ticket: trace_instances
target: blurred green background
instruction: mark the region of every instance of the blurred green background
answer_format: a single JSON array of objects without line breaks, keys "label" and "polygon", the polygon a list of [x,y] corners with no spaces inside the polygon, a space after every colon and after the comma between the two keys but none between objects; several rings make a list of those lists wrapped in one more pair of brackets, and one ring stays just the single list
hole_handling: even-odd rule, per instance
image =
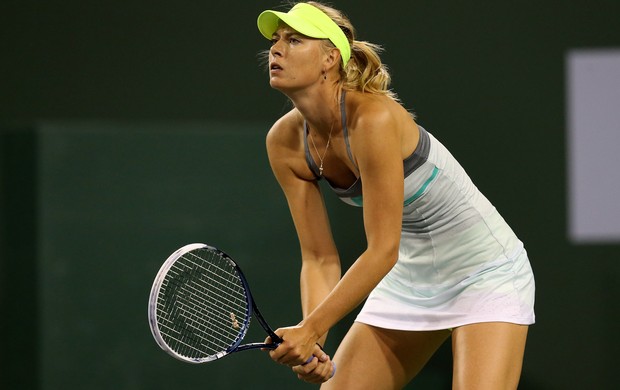
[{"label": "blurred green background", "polygon": [[[268,127],[290,106],[281,94],[270,89],[258,53],[269,46],[255,28],[255,17],[264,9],[280,6],[274,1],[209,2],[205,1],[23,1],[3,1],[0,7],[0,320],[0,388],[5,389],[293,389],[316,388],[299,382],[287,368],[276,365],[259,351],[240,353],[209,364],[192,365],[173,360],[154,344],[147,322],[147,301],[153,277],[168,254],[189,242],[205,242],[224,249],[243,266],[264,316],[275,327],[291,325],[300,320],[298,285],[299,259],[296,238],[283,195],[269,169],[263,141]],[[448,146],[526,244],[537,279],[537,324],[531,327],[520,389],[615,389],[619,346],[615,317],[618,313],[620,258],[619,244],[573,245],[567,238],[566,110],[565,57],[572,49],[620,47],[619,0],[503,1],[340,0],[331,2],[350,16],[360,38],[383,45],[396,90],[406,106],[416,112],[420,123]],[[327,199],[336,240],[346,267],[365,246],[360,211],[341,204],[328,192]],[[450,389],[451,354],[446,345],[408,388]],[[354,317],[354,313],[333,329],[326,348],[332,354]],[[249,335],[262,340],[260,327]]]}]

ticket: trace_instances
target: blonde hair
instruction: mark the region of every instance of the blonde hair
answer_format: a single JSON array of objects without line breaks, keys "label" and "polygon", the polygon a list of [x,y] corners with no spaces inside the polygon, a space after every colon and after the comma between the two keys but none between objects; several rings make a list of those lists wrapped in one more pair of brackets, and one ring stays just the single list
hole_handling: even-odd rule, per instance
[{"label": "blonde hair", "polygon": [[[356,33],[354,27],[350,21],[342,12],[322,3],[313,1],[308,1],[307,3],[314,6],[322,11],[327,15],[342,29],[349,41],[351,48],[351,58],[345,68],[340,62],[340,81],[344,89],[365,92],[375,94],[383,94],[397,101],[398,99],[396,93],[389,89],[391,78],[387,66],[382,63],[379,53],[383,50],[381,46],[376,44],[364,41],[359,41],[355,39]],[[328,40],[323,41],[330,49],[336,47]]]}]

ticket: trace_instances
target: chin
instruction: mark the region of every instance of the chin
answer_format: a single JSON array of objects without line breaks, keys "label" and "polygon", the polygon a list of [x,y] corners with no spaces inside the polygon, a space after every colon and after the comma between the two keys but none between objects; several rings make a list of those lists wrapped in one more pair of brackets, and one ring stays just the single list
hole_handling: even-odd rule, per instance
[{"label": "chin", "polygon": [[270,79],[270,84],[271,88],[277,90],[290,98],[295,93],[308,87],[308,85],[301,84],[292,82],[285,82],[284,80],[276,78]]},{"label": "chin", "polygon": [[282,92],[287,89],[285,85],[278,79],[272,78],[269,83],[272,89],[273,88],[274,89]]}]

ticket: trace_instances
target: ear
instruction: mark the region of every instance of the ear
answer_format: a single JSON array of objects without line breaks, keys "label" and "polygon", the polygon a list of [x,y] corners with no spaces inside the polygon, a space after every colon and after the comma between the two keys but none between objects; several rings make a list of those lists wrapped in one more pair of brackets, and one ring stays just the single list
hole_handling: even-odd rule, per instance
[{"label": "ear", "polygon": [[339,49],[334,47],[329,50],[326,55],[324,63],[325,69],[329,71],[329,70],[335,66],[339,66],[339,65],[341,61],[341,56],[340,51]]}]

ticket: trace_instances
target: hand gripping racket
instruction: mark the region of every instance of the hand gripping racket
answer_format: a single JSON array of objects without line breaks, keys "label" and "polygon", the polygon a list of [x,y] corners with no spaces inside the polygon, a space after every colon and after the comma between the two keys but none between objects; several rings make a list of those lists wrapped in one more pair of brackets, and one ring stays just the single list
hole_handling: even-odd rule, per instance
[{"label": "hand gripping racket", "polygon": [[[230,257],[220,250],[204,244],[189,244],[177,250],[164,262],[155,279],[150,294],[148,313],[150,327],[157,344],[165,351],[174,357],[183,361],[193,363],[203,363],[215,360],[234,352],[258,348],[275,349],[283,340],[274,333],[260,313],[253,299],[247,282],[240,268]],[[251,343],[240,345],[249,327],[252,315],[254,315],[267,334],[271,337],[272,343]]]}]

